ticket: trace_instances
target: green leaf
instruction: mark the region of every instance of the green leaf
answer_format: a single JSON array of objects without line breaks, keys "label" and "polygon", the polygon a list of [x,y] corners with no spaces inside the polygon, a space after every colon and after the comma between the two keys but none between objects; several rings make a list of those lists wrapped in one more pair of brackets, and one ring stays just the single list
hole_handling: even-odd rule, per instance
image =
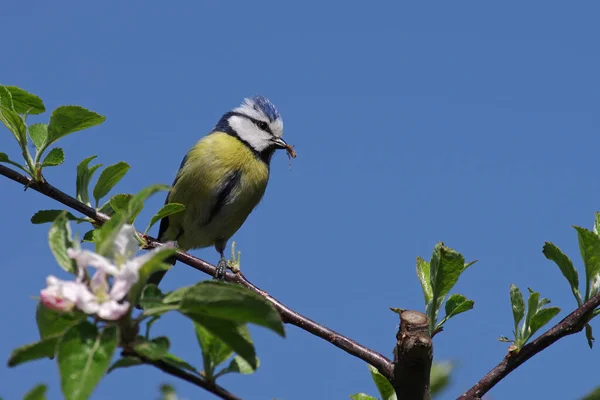
[{"label": "green leaf", "polygon": [[560,312],[560,308],[556,307],[547,307],[549,308],[544,308],[537,311],[531,320],[530,329],[530,334],[531,336],[537,331],[544,326],[553,318]]},{"label": "green leaf", "polygon": [[588,342],[590,348],[592,350],[595,339],[593,336],[592,329],[591,325],[587,324],[586,323],[585,330],[586,338]]},{"label": "green leaf", "polygon": [[374,366],[368,365],[368,367],[371,373],[372,378],[383,400],[396,400],[397,398],[396,394],[390,382],[382,375],[379,372]]},{"label": "green leaf", "polygon": [[595,212],[595,217],[593,231],[594,233],[599,234],[600,230],[600,212],[596,211],[598,212]]},{"label": "green leaf", "polygon": [[106,326],[100,333],[95,325],[87,321],[83,321],[68,330],[59,342],[57,359],[61,378],[61,387],[66,399],[71,400],[87,399],[105,374],[118,344],[119,336],[118,328],[114,325]]},{"label": "green leaf", "polygon": [[88,186],[95,171],[103,165],[101,164],[97,164],[89,167],[89,162],[98,157],[94,155],[87,158],[83,160],[78,164],[77,168],[76,191],[76,199],[90,206]]},{"label": "green leaf", "polygon": [[466,299],[466,297],[460,294],[453,294],[447,299],[445,306],[446,318],[448,319],[458,314],[471,310],[474,306],[474,301]]},{"label": "green leaf", "polygon": [[66,215],[66,211],[57,217],[56,217],[49,231],[48,238],[50,248],[60,266],[66,271],[72,273],[76,273],[76,264],[67,254],[67,249],[73,247],[71,232]]},{"label": "green leaf", "polygon": [[592,286],[594,279],[600,272],[600,236],[584,228],[578,227],[573,227],[577,230],[580,250],[582,258],[583,259],[586,271],[586,294],[584,300],[584,302],[590,299],[595,293],[592,293]]},{"label": "green leaf", "polygon": [[253,368],[257,369],[256,359],[257,361],[255,350],[246,325],[237,322],[211,317],[202,317],[197,319],[191,317],[194,322],[201,325],[213,335],[221,340],[236,353],[250,364]]},{"label": "green leaf", "polygon": [[116,369],[123,368],[125,368],[133,366],[141,365],[145,364],[139,359],[140,358],[127,356],[121,358],[112,364],[107,371],[107,373],[109,373]]},{"label": "green leaf", "polygon": [[546,258],[555,262],[566,279],[569,283],[572,291],[580,307],[583,304],[579,290],[579,283],[578,274],[570,258],[561,251],[557,246],[550,242],[546,242],[542,251]]},{"label": "green leaf", "polygon": [[54,222],[58,216],[66,212],[65,216],[67,220],[72,221],[79,219],[69,212],[67,212],[64,210],[40,210],[32,216],[30,220],[32,224],[40,224]]},{"label": "green leaf", "polygon": [[510,288],[510,297],[512,308],[515,329],[515,333],[518,333],[518,326],[525,314],[525,306],[524,299],[521,292],[518,287],[511,283]]},{"label": "green leaf", "polygon": [[23,363],[43,358],[50,358],[54,356],[58,340],[61,336],[54,336],[40,341],[20,347],[12,351],[8,361],[8,367],[14,367]]},{"label": "green leaf", "polygon": [[223,282],[209,281],[204,281],[192,287],[186,291],[180,305],[180,311],[202,324],[201,317],[214,317],[241,323],[253,323],[270,329],[282,336],[285,336],[283,324],[280,316],[271,303],[259,295],[243,287]]},{"label": "green leaf", "polygon": [[[233,350],[226,344],[216,336],[199,324],[195,323],[195,327],[197,339],[202,351],[203,357],[210,359],[214,367],[218,366],[228,359],[233,354]],[[247,333],[247,328],[245,325],[241,325],[240,333],[250,339],[249,333]],[[242,334],[241,330],[245,330]]]},{"label": "green leaf", "polygon": [[61,312],[50,309],[39,303],[38,304],[36,310],[36,321],[41,339],[45,339],[59,335],[61,335],[72,326],[78,324],[81,320],[85,319],[85,315],[81,313],[75,313]]},{"label": "green leaf", "polygon": [[47,386],[44,384],[38,384],[24,395],[23,400],[45,400],[47,399],[46,394],[47,390]]},{"label": "green leaf", "polygon": [[168,352],[170,345],[169,339],[166,337],[158,337],[153,339],[149,341],[141,337],[137,337],[139,342],[135,344],[134,349],[137,353],[142,355],[146,357],[151,360],[160,360],[165,357]]},{"label": "green leaf", "polygon": [[371,396],[364,393],[357,393],[349,397],[353,400],[377,400],[377,398]]},{"label": "green leaf", "polygon": [[600,400],[600,387],[598,387],[593,390],[593,391],[589,393],[580,400]]},{"label": "green leaf", "polygon": [[[254,373],[255,369],[247,362],[241,357],[236,355],[231,361],[229,365],[225,368],[220,371],[216,374],[215,379],[228,373],[238,373],[246,375]],[[261,365],[258,358],[256,358],[256,362],[257,367]]]},{"label": "green leaf", "polygon": [[430,392],[432,396],[434,396],[442,391],[449,385],[450,381],[451,374],[453,369],[453,364],[449,362],[437,362],[432,364],[430,375]]},{"label": "green leaf", "polygon": [[64,152],[63,149],[59,148],[53,148],[46,156],[42,163],[42,167],[51,166],[57,166],[63,163],[65,158]]},{"label": "green leaf", "polygon": [[203,326],[198,323],[194,323],[198,342],[201,348],[204,367],[204,374],[208,380],[215,380],[215,368],[222,363],[232,355],[233,351],[229,346]]},{"label": "green leaf", "polygon": [[130,201],[128,205],[128,221],[133,222],[137,216],[142,210],[145,202],[149,197],[156,193],[160,191],[166,191],[170,190],[170,187],[165,185],[159,184],[154,184],[143,189],[135,195],[133,197]]},{"label": "green leaf", "polygon": [[10,160],[7,154],[2,152],[0,152],[0,162],[8,162]]},{"label": "green leaf", "polygon": [[161,306],[163,305],[162,300],[164,296],[158,286],[154,284],[149,284],[144,287],[141,294],[140,299],[138,305],[143,309],[151,308]]},{"label": "green leaf", "polygon": [[161,396],[161,400],[179,400],[179,398],[176,393],[175,389],[171,385],[167,384],[162,384],[160,387]]},{"label": "green leaf", "polygon": [[96,206],[98,206],[100,199],[107,195],[110,191],[125,175],[130,168],[130,166],[126,163],[122,161],[107,167],[102,171],[93,191],[93,195],[96,201]]},{"label": "green leaf", "polygon": [[431,274],[431,281],[433,293],[433,297],[440,299],[447,295],[452,288],[456,283],[465,266],[465,261],[463,256],[454,250],[443,245],[443,243],[437,243],[434,249],[430,264]]},{"label": "green leaf", "polygon": [[187,291],[194,287],[192,286],[188,286],[186,287],[182,287],[170,292],[166,294],[163,300],[163,303],[168,304],[176,304],[180,303]]},{"label": "green leaf", "polygon": [[531,336],[532,320],[534,316],[538,310],[539,306],[539,301],[540,293],[536,292],[529,288],[528,287],[529,295],[527,309],[526,317],[522,328],[523,336],[525,343]]},{"label": "green leaf", "polygon": [[19,114],[13,110],[9,109],[4,106],[0,105],[0,120],[14,136],[21,148],[25,148],[27,141],[26,131],[27,129],[25,124],[23,120]]},{"label": "green leaf", "polygon": [[51,144],[60,138],[74,132],[88,128],[102,123],[107,118],[96,113],[79,106],[60,106],[52,112],[48,129],[48,136],[47,145]]},{"label": "green leaf", "polygon": [[41,123],[37,123],[28,127],[29,135],[33,143],[38,150],[44,146],[46,142],[48,133],[48,125]]},{"label": "green leaf", "polygon": [[129,203],[133,197],[133,195],[129,194],[116,194],[110,198],[110,204],[112,208],[115,212],[121,212],[125,213],[128,209]]},{"label": "green leaf", "polygon": [[420,257],[417,257],[416,264],[417,275],[419,279],[423,291],[426,304],[429,304],[433,296],[433,293],[431,285],[430,272],[430,264],[426,261]]},{"label": "green leaf", "polygon": [[4,86],[0,85],[0,106],[1,106],[14,111],[14,105],[12,97],[12,95],[8,89]]},{"label": "green leaf", "polygon": [[148,226],[145,231],[146,234],[155,223],[168,216],[181,212],[185,210],[185,206],[183,204],[175,203],[168,203],[163,206],[152,218]]},{"label": "green leaf", "polygon": [[99,229],[92,229],[94,230],[87,231],[84,235],[82,239],[82,242],[91,242],[95,243],[98,237],[99,233]]},{"label": "green leaf", "polygon": [[14,109],[17,113],[22,114],[36,115],[45,112],[45,107],[42,101],[39,97],[24,90],[15,86],[6,86],[6,89],[9,90],[12,96],[12,100],[14,105]]},{"label": "green leaf", "polygon": [[174,355],[169,353],[164,356],[162,360],[176,367],[181,369],[188,370],[197,374],[199,372],[196,368],[180,358]]}]

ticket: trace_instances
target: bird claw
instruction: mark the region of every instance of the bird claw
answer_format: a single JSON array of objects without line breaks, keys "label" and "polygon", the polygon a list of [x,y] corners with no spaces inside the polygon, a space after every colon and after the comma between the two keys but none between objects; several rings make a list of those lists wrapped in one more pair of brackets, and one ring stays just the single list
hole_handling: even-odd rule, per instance
[{"label": "bird claw", "polygon": [[215,280],[224,280],[229,266],[228,262],[223,258],[218,262],[218,263],[216,267],[215,277]]}]

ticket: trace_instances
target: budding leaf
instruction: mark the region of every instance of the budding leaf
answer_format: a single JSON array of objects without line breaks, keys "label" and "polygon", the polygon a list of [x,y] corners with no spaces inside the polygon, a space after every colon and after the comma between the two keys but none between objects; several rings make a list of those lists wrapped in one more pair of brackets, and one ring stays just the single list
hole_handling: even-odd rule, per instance
[{"label": "budding leaf", "polygon": [[47,390],[47,386],[44,384],[38,384],[24,395],[23,400],[45,400],[47,399],[46,394]]},{"label": "budding leaf", "polygon": [[570,285],[573,293],[577,301],[579,306],[581,306],[582,302],[581,296],[579,290],[579,283],[578,274],[570,258],[561,251],[557,246],[550,242],[546,242],[543,248],[543,253],[546,258],[555,262]]},{"label": "budding leaf", "polygon": [[154,184],[143,189],[135,195],[131,199],[128,205],[128,221],[133,222],[137,216],[142,210],[145,202],[149,197],[156,193],[160,191],[167,191],[171,188],[165,185],[159,184]]},{"label": "budding leaf", "polygon": [[102,164],[98,164],[88,167],[90,161],[98,157],[94,155],[87,158],[83,160],[79,163],[77,167],[76,190],[76,199],[90,206],[88,186],[95,171],[102,166]]},{"label": "budding leaf", "polygon": [[96,201],[96,207],[101,199],[102,198],[107,195],[110,191],[126,174],[130,167],[127,163],[123,162],[119,162],[107,167],[102,171],[93,191],[93,195]]},{"label": "budding leaf", "polygon": [[148,226],[145,231],[146,234],[155,223],[164,218],[171,215],[184,211],[186,207],[182,204],[178,203],[168,203],[163,206],[152,218]]},{"label": "budding leaf", "polygon": [[46,142],[48,133],[48,125],[41,123],[37,123],[28,127],[29,135],[33,143],[38,150],[44,146]]},{"label": "budding leaf", "polygon": [[165,357],[168,352],[170,345],[169,339],[163,336],[155,338],[150,341],[148,341],[140,337],[138,339],[139,342],[134,346],[135,351],[140,354],[152,360],[160,360]]},{"label": "budding leaf", "polygon": [[110,198],[110,204],[112,208],[115,212],[121,212],[125,213],[128,209],[129,202],[130,202],[133,197],[133,195],[129,194],[116,194]]},{"label": "budding leaf", "polygon": [[42,167],[51,166],[57,166],[63,163],[65,158],[64,151],[60,148],[53,148],[46,156],[42,163]]},{"label": "budding leaf", "polygon": [[460,294],[454,294],[449,296],[445,304],[446,320],[454,316],[472,309],[474,306],[474,300],[469,300],[464,296]]},{"label": "budding leaf", "polygon": [[582,258],[583,259],[586,271],[586,294],[584,301],[589,300],[593,295],[592,285],[595,278],[600,272],[600,236],[584,228],[578,227],[573,227],[577,230],[580,250]]},{"label": "budding leaf", "polygon": [[357,393],[350,396],[350,399],[355,400],[377,400],[377,398],[371,396],[364,393]]},{"label": "budding leaf", "polygon": [[430,272],[430,264],[426,261],[420,257],[417,257],[416,264],[417,275],[421,284],[426,304],[430,302],[433,296],[433,293],[431,285]]},{"label": "budding leaf", "polygon": [[381,396],[382,400],[397,400],[397,397],[392,385],[384,376],[380,374],[378,370],[374,366],[368,365],[373,380]]},{"label": "budding leaf", "polygon": [[121,368],[125,368],[133,366],[141,365],[145,364],[139,358],[135,357],[127,357],[129,356],[121,358],[112,364],[107,371],[107,373],[109,373],[116,369]]},{"label": "budding leaf", "polygon": [[595,340],[595,339],[593,336],[592,329],[591,325],[587,324],[586,324],[585,328],[585,332],[589,347],[591,348],[589,349],[593,348],[593,344]]},{"label": "budding leaf", "polygon": [[435,298],[440,299],[447,295],[452,288],[456,283],[460,275],[465,268],[465,261],[463,256],[454,250],[445,246],[441,243],[437,243],[432,254],[431,267],[431,284]]},{"label": "budding leaf", "polygon": [[67,254],[67,249],[73,247],[72,237],[66,214],[65,212],[56,217],[49,231],[48,238],[50,248],[60,266],[67,272],[76,273],[76,264]]},{"label": "budding leaf", "polygon": [[560,312],[560,308],[556,307],[547,307],[549,308],[544,308],[537,311],[531,320],[530,329],[530,334],[531,336],[537,331],[544,326],[553,318]]},{"label": "budding leaf", "polygon": [[525,306],[524,299],[521,292],[518,287],[511,283],[510,288],[510,297],[512,308],[515,329],[515,333],[518,333],[518,326],[525,314]]}]

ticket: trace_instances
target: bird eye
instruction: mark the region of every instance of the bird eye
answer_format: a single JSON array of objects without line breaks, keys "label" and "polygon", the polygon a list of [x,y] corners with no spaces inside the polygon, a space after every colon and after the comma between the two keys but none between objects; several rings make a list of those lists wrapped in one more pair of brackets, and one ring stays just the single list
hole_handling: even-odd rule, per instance
[{"label": "bird eye", "polygon": [[268,124],[266,122],[262,121],[258,121],[257,124],[258,127],[263,130],[267,131],[268,129]]}]

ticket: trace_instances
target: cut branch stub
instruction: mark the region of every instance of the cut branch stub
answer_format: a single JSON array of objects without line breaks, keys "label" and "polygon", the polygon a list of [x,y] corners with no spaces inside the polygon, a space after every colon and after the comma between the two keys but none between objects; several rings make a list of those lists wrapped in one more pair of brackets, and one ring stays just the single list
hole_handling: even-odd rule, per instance
[{"label": "cut branch stub", "polygon": [[430,373],[433,355],[433,346],[431,337],[428,332],[428,319],[426,315],[420,312],[407,310],[400,313],[400,329],[397,334],[397,343],[394,353],[394,379],[392,383],[399,399],[430,400]]}]

